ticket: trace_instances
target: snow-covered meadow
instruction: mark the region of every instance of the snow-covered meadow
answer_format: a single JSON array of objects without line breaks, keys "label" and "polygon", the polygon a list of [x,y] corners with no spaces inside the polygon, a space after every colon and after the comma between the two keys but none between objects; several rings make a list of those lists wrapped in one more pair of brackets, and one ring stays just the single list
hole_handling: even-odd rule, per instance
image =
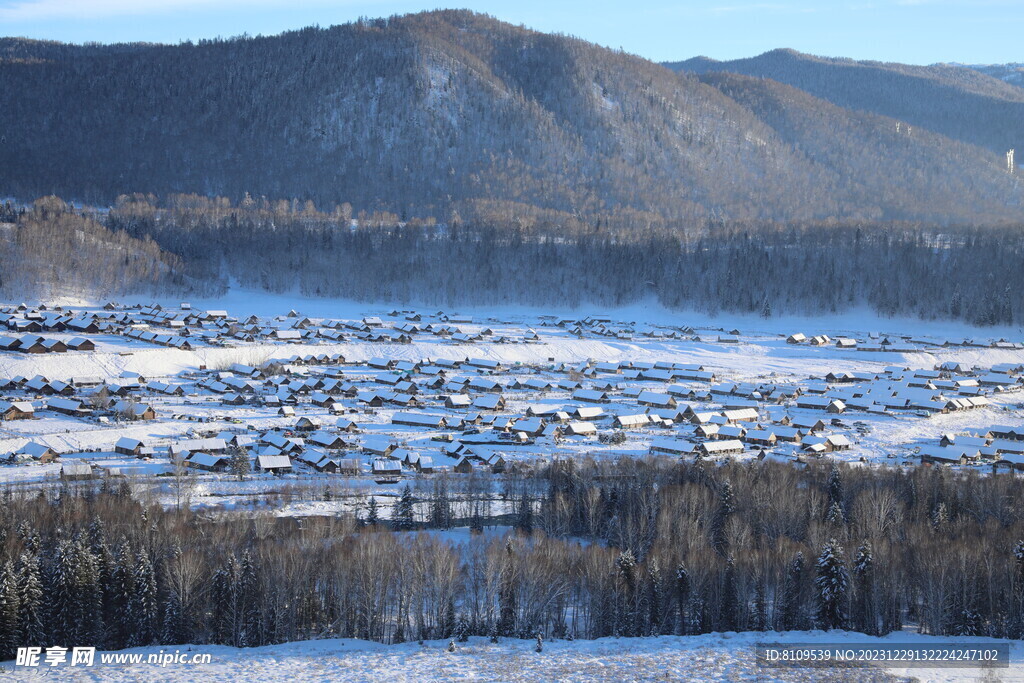
[{"label": "snow-covered meadow", "polygon": [[[606,638],[589,641],[546,641],[538,654],[535,640],[501,639],[496,645],[483,637],[473,637],[449,651],[449,641],[430,641],[388,645],[349,639],[316,640],[244,649],[221,646],[172,646],[128,649],[115,654],[126,656],[167,653],[210,654],[210,664],[170,664],[164,667],[147,663],[100,663],[99,654],[91,667],[61,665],[52,671],[68,681],[157,681],[161,682],[291,680],[329,683],[367,681],[794,681],[914,681],[942,683],[985,680],[1024,681],[1024,644],[1017,641],[1000,641],[1009,645],[1011,664],[1008,668],[961,668],[880,666],[817,668],[792,667],[786,668],[765,667],[756,660],[756,645],[767,643],[827,643],[853,648],[912,644],[935,648],[951,640],[901,632],[878,638],[850,632],[814,632],[716,633],[688,637]],[[956,641],[959,646],[985,646],[997,641],[965,637]],[[12,674],[17,679],[43,673],[38,669],[18,668]]]}]

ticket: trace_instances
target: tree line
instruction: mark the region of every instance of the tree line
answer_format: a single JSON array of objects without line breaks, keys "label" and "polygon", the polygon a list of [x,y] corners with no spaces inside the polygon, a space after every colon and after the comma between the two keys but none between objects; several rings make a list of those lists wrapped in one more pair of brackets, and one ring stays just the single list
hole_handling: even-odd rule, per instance
[{"label": "tree line", "polygon": [[443,305],[512,303],[560,307],[590,304],[617,306],[651,298],[670,308],[754,313],[759,315],[832,313],[866,305],[882,315],[964,320],[980,325],[1009,324],[1024,320],[1024,303],[1013,292],[1024,290],[1024,232],[1019,225],[937,227],[914,222],[796,223],[696,221],[679,228],[663,228],[652,222],[625,227],[540,213],[508,214],[499,209],[444,223],[429,215],[410,218],[384,212],[355,211],[348,203],[320,210],[311,202],[246,199],[236,205],[227,199],[177,195],[161,200],[153,196],[126,195],[103,217],[108,228],[140,240],[151,239],[184,262],[184,271],[192,280],[224,283],[229,279],[254,288],[361,300]]},{"label": "tree line", "polygon": [[[402,493],[385,518],[373,500],[360,514],[292,519],[233,512],[213,514],[166,507],[134,497],[128,483],[67,483],[34,493],[5,490],[0,517],[0,655],[10,657],[15,647],[65,645],[119,648],[152,644],[212,643],[251,646],[302,639],[354,636],[383,642],[480,636],[584,638],[754,630],[852,629],[875,635],[912,627],[924,633],[1019,638],[1024,634],[1024,520],[1016,505],[1024,484],[1013,476],[980,477],[924,468],[909,471],[813,465],[803,469],[774,463],[720,465],[660,458],[617,462],[556,459],[543,468],[510,474],[499,488],[514,532],[504,537],[474,532],[466,543],[455,543],[434,531],[472,520],[481,492],[479,479],[444,475]],[[471,524],[478,531],[500,519],[489,515]]]}]

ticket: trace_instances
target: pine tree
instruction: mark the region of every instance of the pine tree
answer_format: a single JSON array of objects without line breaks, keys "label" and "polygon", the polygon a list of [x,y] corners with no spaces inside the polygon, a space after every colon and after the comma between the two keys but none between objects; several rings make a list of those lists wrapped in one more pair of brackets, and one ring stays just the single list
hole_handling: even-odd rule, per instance
[{"label": "pine tree", "polygon": [[666,591],[659,563],[656,558],[652,558],[649,566],[648,595],[646,599],[649,616],[648,621],[647,635],[667,635],[671,633],[670,628],[670,604],[666,604]]},{"label": "pine tree", "polygon": [[941,530],[947,526],[949,521],[948,509],[945,502],[939,502],[934,509],[931,516],[932,527],[937,531]]},{"label": "pine tree", "polygon": [[251,647],[264,644],[260,612],[261,596],[258,573],[258,568],[247,550],[243,555],[240,568],[239,583],[239,598],[241,613],[241,630],[239,636],[239,646],[244,647]]},{"label": "pine tree", "polygon": [[105,648],[117,648],[116,640],[120,621],[123,617],[123,597],[120,592],[117,574],[118,563],[116,558],[108,545],[104,542],[94,551],[99,579],[99,584],[101,591],[102,615],[103,631],[101,641]]},{"label": "pine tree", "polygon": [[439,624],[440,632],[443,637],[451,637],[456,635],[456,627],[457,625],[455,611],[454,600],[453,596],[449,596],[446,601],[444,614],[441,623]]},{"label": "pine tree", "polygon": [[516,601],[517,585],[514,561],[514,549],[511,538],[507,538],[505,549],[505,556],[500,576],[499,593],[499,617],[497,629],[499,635],[509,637],[514,633],[516,622]]},{"label": "pine tree", "polygon": [[833,538],[825,544],[817,562],[815,583],[818,607],[817,616],[820,627],[825,630],[844,627],[846,622],[846,605],[848,589],[848,578],[846,566],[842,556],[842,549]]},{"label": "pine tree", "polygon": [[835,528],[840,528],[845,526],[846,522],[845,516],[841,506],[837,501],[833,501],[829,508],[826,517],[826,523]]},{"label": "pine tree", "polygon": [[104,623],[104,594],[98,560],[83,539],[78,539],[75,550],[78,564],[76,578],[76,583],[81,602],[81,625],[78,630],[79,643],[85,646],[100,646],[103,642],[105,634]]},{"label": "pine tree", "polygon": [[237,645],[237,637],[240,619],[239,612],[239,574],[238,563],[234,556],[229,556],[222,567],[215,572],[211,584],[211,590],[213,598],[212,614],[214,641],[222,644]]},{"label": "pine tree", "polygon": [[52,644],[71,647],[78,641],[77,629],[81,624],[81,603],[77,588],[75,546],[70,540],[65,539],[58,542],[56,553],[50,566],[48,585],[44,593],[49,603],[49,632]]},{"label": "pine tree", "polygon": [[157,633],[157,623],[158,613],[156,576],[148,553],[144,548],[140,548],[137,553],[133,570],[134,576],[134,591],[128,595],[129,611],[132,629],[128,639],[130,647],[148,645],[153,642]]},{"label": "pine tree", "polygon": [[415,500],[410,488],[407,484],[403,490],[399,500],[393,511],[392,519],[395,530],[410,530],[415,528],[415,523],[414,508]]},{"label": "pine tree", "polygon": [[688,632],[687,607],[690,597],[690,584],[689,575],[683,564],[680,563],[676,570],[676,602],[677,616],[676,635],[686,635]]},{"label": "pine tree", "polygon": [[631,550],[627,548],[620,555],[616,563],[624,588],[622,594],[622,605],[616,631],[626,636],[638,635],[637,630],[637,616],[635,612],[636,590],[636,560]]},{"label": "pine tree", "polygon": [[830,471],[828,482],[828,492],[830,504],[838,504],[841,508],[845,503],[845,491],[841,471],[837,465],[833,465]]},{"label": "pine tree", "polygon": [[755,587],[755,591],[754,608],[752,629],[756,631],[763,631],[768,630],[769,626],[768,609],[767,588],[765,580],[762,577],[757,580]]},{"label": "pine tree", "polygon": [[116,627],[112,628],[113,636],[113,648],[118,649],[127,647],[134,631],[137,619],[133,611],[136,607],[131,598],[136,594],[136,575],[134,561],[134,554],[128,541],[124,541],[119,550],[117,557],[114,582],[116,587],[114,606],[116,617]]},{"label": "pine tree", "polygon": [[853,576],[855,596],[853,611],[851,618],[855,629],[869,635],[878,635],[877,622],[875,614],[874,577],[873,555],[870,543],[865,542],[858,548],[853,565]]},{"label": "pine tree", "polygon": [[379,508],[375,496],[370,496],[367,509],[367,515],[364,523],[369,526],[374,526],[380,524],[379,513]]},{"label": "pine tree", "polygon": [[466,616],[463,614],[458,617],[455,629],[455,635],[458,641],[464,643],[468,641],[470,630],[470,624]]},{"label": "pine tree", "polygon": [[18,586],[20,597],[19,624],[19,640],[21,645],[43,647],[45,638],[43,588],[38,560],[35,554],[25,551],[19,558]]},{"label": "pine tree", "polygon": [[534,525],[534,518],[532,502],[528,494],[524,491],[518,502],[514,526],[518,530],[528,535],[532,533]]},{"label": "pine tree", "polygon": [[719,553],[724,554],[728,549],[728,541],[726,533],[727,523],[730,517],[735,511],[735,497],[730,480],[724,480],[719,490],[719,504],[711,525],[712,547]]},{"label": "pine tree", "polygon": [[0,659],[9,660],[14,658],[20,639],[20,597],[17,576],[13,562],[8,560],[0,571]]},{"label": "pine tree", "polygon": [[251,469],[251,462],[245,448],[239,447],[234,447],[231,451],[229,461],[229,469],[240,481],[244,479],[246,475],[250,473]]},{"label": "pine tree", "polygon": [[801,615],[802,607],[802,593],[804,566],[804,558],[802,552],[797,552],[787,574],[784,587],[780,629],[784,631],[798,630],[804,627]]},{"label": "pine tree", "polygon": [[730,555],[726,560],[722,586],[722,598],[720,620],[720,630],[727,631],[736,631],[739,627],[739,615],[738,592],[735,564],[733,559]]},{"label": "pine tree", "polygon": [[187,641],[181,603],[176,590],[169,590],[163,603],[163,616],[159,638],[160,644],[181,644]]},{"label": "pine tree", "polygon": [[434,480],[434,489],[431,503],[430,516],[430,525],[436,528],[445,529],[450,528],[452,514],[450,501],[446,481],[444,478],[438,478]]}]

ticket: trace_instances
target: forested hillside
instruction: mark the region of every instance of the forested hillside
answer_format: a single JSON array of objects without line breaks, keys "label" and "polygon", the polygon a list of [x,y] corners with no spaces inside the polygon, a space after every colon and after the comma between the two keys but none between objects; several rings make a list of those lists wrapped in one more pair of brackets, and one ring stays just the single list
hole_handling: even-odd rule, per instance
[{"label": "forested hillside", "polygon": [[[1020,90],[977,73],[963,85],[978,121],[1004,122],[972,137],[940,124],[930,133],[907,111],[913,131],[889,118],[836,106],[828,91],[808,94],[754,79],[701,78],[565,36],[541,34],[465,11],[442,11],[262,37],[177,45],[74,46],[13,40],[0,41],[0,90],[7,94],[0,112],[0,194],[27,199],[49,193],[103,205],[128,192],[189,193],[230,197],[292,197],[327,205],[348,202],[357,210],[387,210],[403,218],[432,216],[441,221],[542,221],[628,229],[679,228],[702,220],[921,220],[938,223],[997,222],[1024,218],[1024,187],[1004,169],[1002,129],[1019,130],[1024,95],[1014,100],[991,85]],[[912,93],[918,107],[933,113],[962,108],[963,101],[943,99],[949,86],[941,84]],[[871,85],[858,81],[845,88],[856,94]]]},{"label": "forested hillside", "polygon": [[841,107],[896,118],[914,127],[927,129],[966,143],[983,147],[1000,154],[1011,148],[1024,148],[1024,89],[1000,79],[1006,70],[985,73],[983,69],[949,64],[921,66],[819,57],[780,48],[746,60],[720,61],[702,57],[666,64],[669,68],[685,73],[704,74],[722,72],[770,79],[798,88]]}]

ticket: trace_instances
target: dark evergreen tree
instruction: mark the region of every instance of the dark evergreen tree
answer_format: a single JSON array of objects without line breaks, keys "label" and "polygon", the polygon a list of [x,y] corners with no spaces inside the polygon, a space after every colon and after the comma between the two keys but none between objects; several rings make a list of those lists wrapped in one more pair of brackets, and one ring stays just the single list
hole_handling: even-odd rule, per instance
[{"label": "dark evergreen tree", "polygon": [[820,627],[825,630],[845,627],[846,623],[848,592],[848,575],[841,548],[834,539],[825,544],[817,561],[815,582],[817,605],[817,620]]},{"label": "dark evergreen tree", "polygon": [[239,597],[241,613],[241,628],[238,640],[240,646],[245,647],[258,646],[264,644],[264,640],[260,609],[263,599],[259,578],[259,569],[248,550],[243,555],[240,567],[239,586]]},{"label": "dark evergreen tree", "polygon": [[168,591],[163,603],[163,615],[159,638],[161,644],[171,645],[182,644],[189,641],[186,631],[180,598],[174,589]]},{"label": "dark evergreen tree", "polygon": [[676,635],[686,635],[688,632],[688,621],[687,608],[690,598],[690,583],[689,574],[681,562],[677,567],[676,572],[675,592],[676,610],[677,614],[676,619]]},{"label": "dark evergreen tree", "polygon": [[415,528],[415,519],[414,510],[415,500],[410,488],[407,484],[403,489],[399,500],[395,506],[392,515],[392,525],[397,530],[410,530]]},{"label": "dark evergreen tree", "polygon": [[365,520],[365,524],[369,526],[374,526],[380,524],[379,509],[375,496],[370,496],[367,508],[367,514]]},{"label": "dark evergreen tree", "polygon": [[858,549],[854,559],[853,573],[854,602],[851,616],[851,620],[855,629],[869,635],[878,635],[876,608],[874,568],[874,563],[872,549],[870,543],[865,542]]},{"label": "dark evergreen tree", "polygon": [[723,631],[739,631],[740,613],[736,572],[734,559],[730,555],[726,560],[722,580],[722,593],[719,624],[719,629]]},{"label": "dark evergreen tree", "polygon": [[780,624],[780,630],[786,631],[803,629],[805,625],[802,613],[803,609],[804,558],[802,552],[797,552],[787,573],[783,591]]},{"label": "dark evergreen tree", "polygon": [[132,629],[128,638],[129,646],[138,646],[152,644],[158,632],[158,611],[156,575],[148,553],[144,548],[140,548],[136,554],[133,570],[134,577],[132,593],[128,594],[128,612]]},{"label": "dark evergreen tree", "polygon": [[19,620],[19,643],[25,646],[31,646],[42,647],[45,639],[43,586],[37,556],[30,551],[26,551],[19,557],[18,580],[18,586],[20,599]]},{"label": "dark evergreen tree", "polygon": [[728,541],[726,533],[728,520],[735,511],[735,497],[730,480],[724,480],[719,489],[719,503],[711,527],[711,543],[716,552],[725,553],[728,549]]},{"label": "dark evergreen tree", "polygon": [[78,630],[82,624],[82,602],[77,583],[77,560],[75,552],[75,545],[71,540],[63,539],[57,542],[56,552],[51,562],[47,586],[44,593],[49,605],[48,630],[52,643],[67,647],[71,647],[80,640]]},{"label": "dark evergreen tree", "polygon": [[8,560],[0,570],[0,659],[7,660],[13,659],[20,642],[20,618],[21,598],[19,590],[17,574],[13,562]]}]

